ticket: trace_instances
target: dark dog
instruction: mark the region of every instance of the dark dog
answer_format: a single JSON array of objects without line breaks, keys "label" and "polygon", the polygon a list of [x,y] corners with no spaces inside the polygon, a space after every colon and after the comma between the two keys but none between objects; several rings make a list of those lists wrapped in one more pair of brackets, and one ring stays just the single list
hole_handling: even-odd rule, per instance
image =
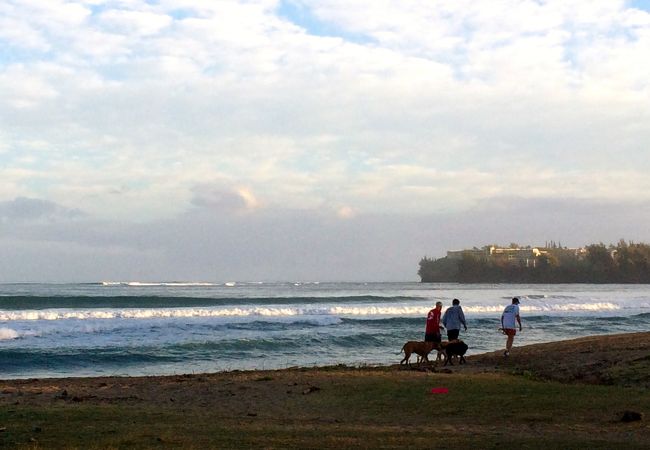
[{"label": "dark dog", "polygon": [[448,363],[452,365],[451,357],[455,355],[459,356],[459,364],[467,363],[464,356],[469,346],[462,341],[458,340],[449,343],[445,348],[446,359],[444,365],[446,366]]},{"label": "dark dog", "polygon": [[429,362],[428,358],[428,354],[435,348],[439,348],[439,344],[432,342],[409,341],[404,344],[401,352],[404,352],[405,356],[401,361],[400,364],[406,363],[410,365],[410,356],[414,353],[418,355],[422,360],[418,360],[418,364],[421,362]]}]

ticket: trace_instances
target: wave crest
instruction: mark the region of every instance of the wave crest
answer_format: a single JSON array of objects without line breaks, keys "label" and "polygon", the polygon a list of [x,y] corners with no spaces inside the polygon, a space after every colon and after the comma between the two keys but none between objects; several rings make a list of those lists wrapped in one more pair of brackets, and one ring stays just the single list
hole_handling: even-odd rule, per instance
[{"label": "wave crest", "polygon": [[[300,307],[286,306],[258,306],[226,308],[162,308],[90,309],[70,310],[54,309],[11,311],[0,311],[0,321],[17,321],[83,319],[123,319],[190,318],[251,317],[259,316],[266,317],[327,316],[391,316],[395,317],[406,316],[425,316],[429,310],[429,306],[390,306],[350,305],[348,306]],[[521,306],[522,311],[528,313],[581,312],[618,311],[622,306],[609,302],[599,302],[597,303],[577,303],[530,305]],[[482,305],[480,306],[464,306],[464,312],[472,314],[500,314],[503,310],[503,305]]]},{"label": "wave crest", "polygon": [[0,328],[0,340],[9,340],[18,338],[19,336],[18,332],[10,328]]}]

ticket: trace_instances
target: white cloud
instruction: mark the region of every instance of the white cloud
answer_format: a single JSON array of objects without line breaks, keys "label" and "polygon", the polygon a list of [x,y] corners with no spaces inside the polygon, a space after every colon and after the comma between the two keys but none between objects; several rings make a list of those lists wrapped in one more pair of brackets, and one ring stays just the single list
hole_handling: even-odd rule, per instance
[{"label": "white cloud", "polygon": [[99,20],[109,28],[117,32],[121,32],[129,35],[134,34],[137,36],[146,36],[158,33],[172,23],[172,18],[166,14],[162,14],[146,11],[120,10],[110,10],[100,14]]},{"label": "white cloud", "polygon": [[[649,78],[650,20],[647,12],[629,9],[620,1],[561,2],[505,1],[496,3],[339,1],[299,2],[339,36],[321,36],[313,29],[277,15],[278,1],[162,1],[155,3],[135,1],[2,2],[0,12],[0,38],[12,48],[11,58],[0,60],[0,117],[2,141],[0,198],[37,197],[80,208],[99,217],[122,217],[136,222],[180,214],[196,199],[195,187],[224,182],[235,198],[251,210],[289,208],[363,212],[421,213],[468,208],[516,186],[524,197],[647,198],[650,97]],[[367,38],[348,41],[347,35]]]},{"label": "white cloud", "polygon": [[58,96],[58,92],[46,77],[34,73],[22,64],[15,64],[7,67],[0,75],[0,96],[3,98],[7,105],[17,109],[34,107],[44,100],[52,100]]}]

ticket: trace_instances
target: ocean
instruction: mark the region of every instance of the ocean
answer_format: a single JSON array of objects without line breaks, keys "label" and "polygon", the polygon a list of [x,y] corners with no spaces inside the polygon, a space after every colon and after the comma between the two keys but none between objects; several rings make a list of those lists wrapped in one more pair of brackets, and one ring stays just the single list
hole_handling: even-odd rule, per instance
[{"label": "ocean", "polygon": [[459,298],[470,328],[460,336],[469,346],[469,353],[473,354],[502,349],[506,338],[498,331],[500,314],[513,296],[520,296],[523,332],[517,335],[515,346],[600,334],[646,331],[650,328],[650,285],[545,285],[381,283],[339,283],[323,282],[297,283],[236,282],[226,283],[187,283],[102,282],[82,284],[0,284],[0,378],[181,374],[231,370],[262,369],[343,364],[356,366],[392,364],[400,361],[399,351],[406,340],[423,340],[426,313],[440,300],[448,308],[453,298]]}]

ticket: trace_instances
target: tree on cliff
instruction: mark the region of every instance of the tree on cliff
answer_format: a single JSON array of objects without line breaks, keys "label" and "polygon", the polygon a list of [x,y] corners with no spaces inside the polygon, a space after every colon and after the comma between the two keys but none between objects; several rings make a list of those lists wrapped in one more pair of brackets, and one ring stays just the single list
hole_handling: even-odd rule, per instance
[{"label": "tree on cliff", "polygon": [[461,259],[451,259],[445,258],[435,259],[424,257],[420,262],[419,274],[423,282],[457,282],[472,283],[476,282],[585,283],[650,283],[650,245],[642,243],[637,244],[620,240],[616,246],[601,243],[587,245],[583,251],[561,247],[553,242],[531,261],[511,260],[475,256],[469,252],[462,255]]}]

